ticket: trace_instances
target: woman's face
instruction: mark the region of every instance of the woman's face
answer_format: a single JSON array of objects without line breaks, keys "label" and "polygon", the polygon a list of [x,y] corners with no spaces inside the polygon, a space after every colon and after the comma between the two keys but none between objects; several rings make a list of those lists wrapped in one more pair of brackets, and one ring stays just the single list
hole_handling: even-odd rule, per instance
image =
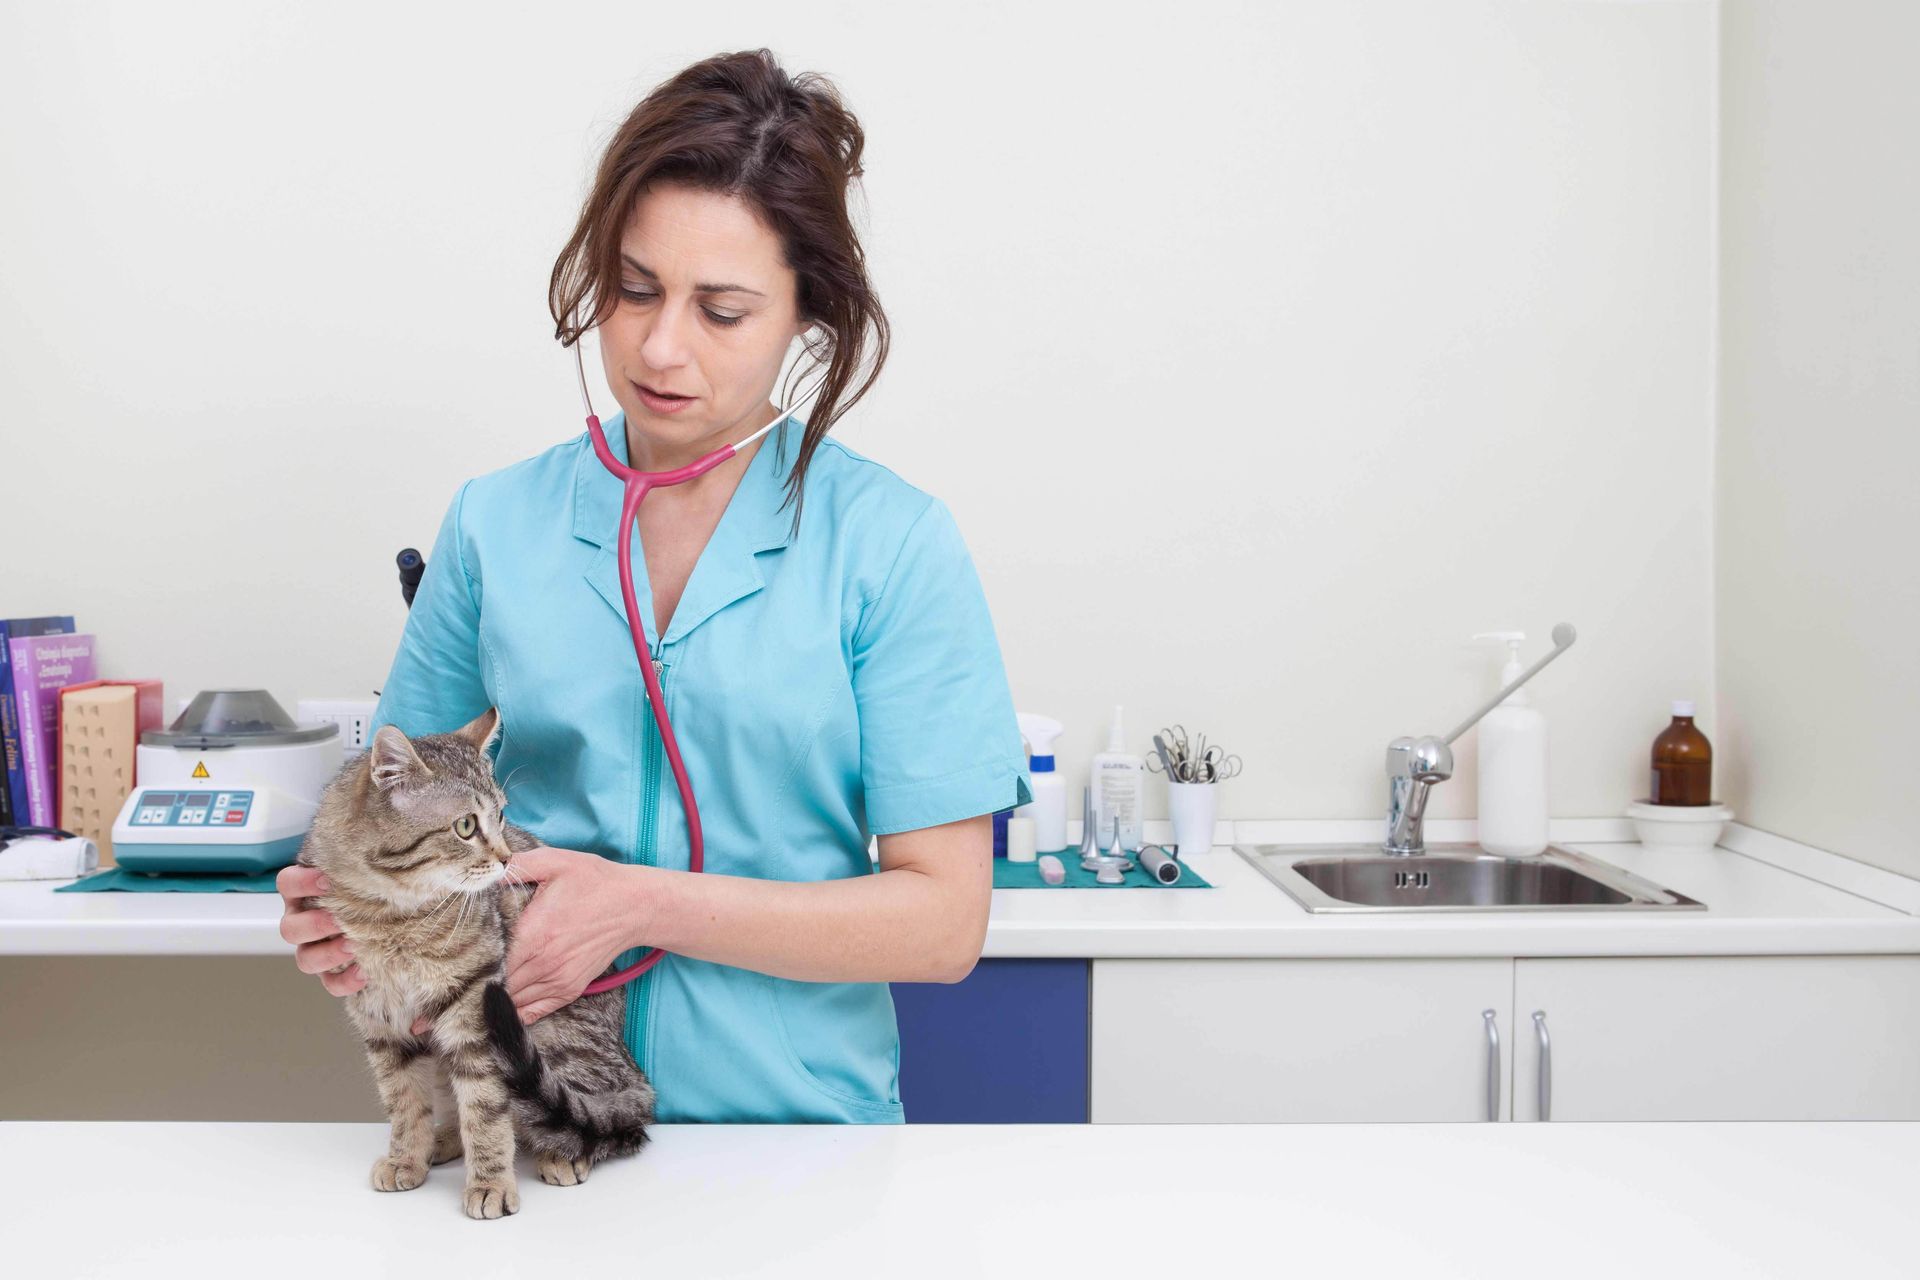
[{"label": "woman's face", "polygon": [[[678,184],[660,184],[643,191],[623,235],[620,292],[614,312],[598,328],[607,384],[641,439],[669,458],[692,446],[709,447],[766,423],[775,413],[769,397],[792,341],[809,327],[798,315],[797,277],[784,263],[779,238],[739,199]],[[641,389],[683,397],[674,409],[643,393]]]}]

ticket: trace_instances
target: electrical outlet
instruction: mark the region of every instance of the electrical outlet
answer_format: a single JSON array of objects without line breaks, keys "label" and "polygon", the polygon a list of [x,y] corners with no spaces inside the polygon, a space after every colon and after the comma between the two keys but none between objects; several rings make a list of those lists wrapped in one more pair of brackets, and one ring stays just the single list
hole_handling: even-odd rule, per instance
[{"label": "electrical outlet", "polygon": [[301,724],[333,723],[339,726],[343,755],[353,755],[366,749],[368,732],[377,704],[376,700],[304,699],[297,703],[296,718]]}]

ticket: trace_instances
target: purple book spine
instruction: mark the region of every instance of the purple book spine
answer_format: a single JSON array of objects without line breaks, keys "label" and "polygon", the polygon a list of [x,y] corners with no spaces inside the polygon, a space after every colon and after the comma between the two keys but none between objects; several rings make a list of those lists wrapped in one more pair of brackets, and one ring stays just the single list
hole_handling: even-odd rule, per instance
[{"label": "purple book spine", "polygon": [[13,637],[8,640],[16,694],[16,708],[27,786],[30,823],[42,826],[56,826],[59,766],[55,751],[60,687],[96,679],[93,636],[81,634]]}]

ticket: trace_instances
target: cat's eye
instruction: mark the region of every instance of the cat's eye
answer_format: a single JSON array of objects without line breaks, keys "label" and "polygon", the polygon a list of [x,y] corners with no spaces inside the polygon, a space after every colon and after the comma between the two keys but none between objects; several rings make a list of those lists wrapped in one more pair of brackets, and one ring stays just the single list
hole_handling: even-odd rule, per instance
[{"label": "cat's eye", "polygon": [[463,839],[470,839],[477,829],[477,819],[474,815],[468,814],[460,817],[453,823],[453,829],[456,835]]}]

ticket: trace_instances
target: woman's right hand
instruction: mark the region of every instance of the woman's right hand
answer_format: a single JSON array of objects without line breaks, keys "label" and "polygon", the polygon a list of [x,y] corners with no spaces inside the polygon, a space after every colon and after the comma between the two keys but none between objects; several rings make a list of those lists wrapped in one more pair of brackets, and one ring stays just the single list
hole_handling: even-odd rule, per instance
[{"label": "woman's right hand", "polygon": [[353,960],[352,945],[330,912],[320,909],[299,909],[300,900],[325,894],[331,886],[319,868],[295,864],[282,869],[276,877],[276,888],[286,904],[279,930],[283,939],[296,945],[295,962],[301,971],[318,975],[329,993],[340,998],[364,988],[367,980]]}]

